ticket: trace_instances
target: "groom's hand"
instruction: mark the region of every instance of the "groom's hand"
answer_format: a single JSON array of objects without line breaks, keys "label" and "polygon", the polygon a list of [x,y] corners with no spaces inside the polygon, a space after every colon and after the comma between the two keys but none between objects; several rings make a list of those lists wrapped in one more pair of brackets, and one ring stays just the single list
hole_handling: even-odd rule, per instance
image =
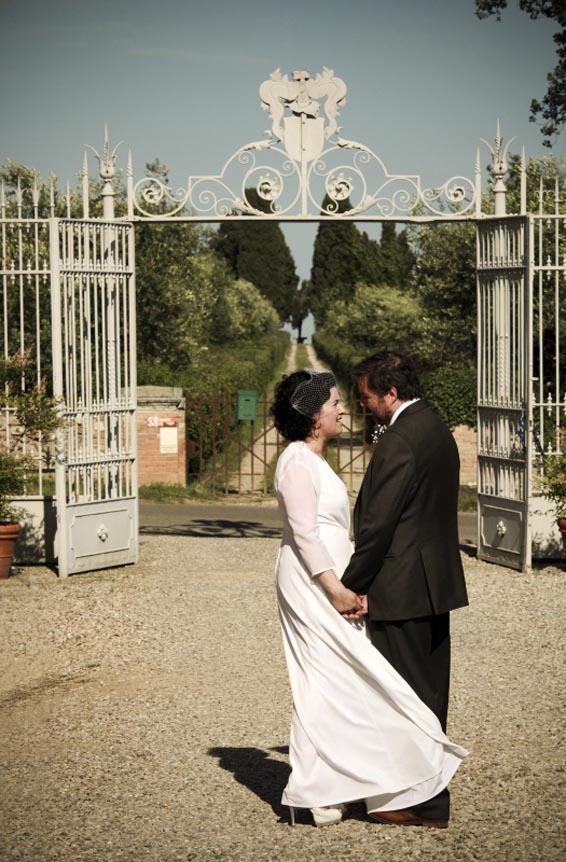
[{"label": "groom's hand", "polygon": [[359,609],[354,612],[342,613],[342,615],[347,619],[358,619],[368,614],[368,600],[367,595],[360,595],[358,597],[360,604]]}]

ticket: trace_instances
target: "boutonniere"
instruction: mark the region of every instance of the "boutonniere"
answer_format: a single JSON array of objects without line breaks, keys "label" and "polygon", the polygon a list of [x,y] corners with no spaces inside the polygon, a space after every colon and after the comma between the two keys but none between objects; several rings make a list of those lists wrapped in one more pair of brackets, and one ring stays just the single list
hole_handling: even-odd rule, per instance
[{"label": "boutonniere", "polygon": [[379,424],[377,424],[373,430],[371,439],[373,444],[377,443],[382,434],[386,431],[388,426]]}]

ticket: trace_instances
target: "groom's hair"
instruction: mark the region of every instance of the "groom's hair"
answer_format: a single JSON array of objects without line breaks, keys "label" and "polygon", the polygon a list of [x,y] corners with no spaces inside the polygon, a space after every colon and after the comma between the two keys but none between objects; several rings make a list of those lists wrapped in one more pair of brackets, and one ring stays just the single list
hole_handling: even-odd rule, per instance
[{"label": "groom's hair", "polygon": [[366,375],[368,387],[378,395],[385,395],[392,387],[396,388],[399,400],[406,401],[421,397],[421,388],[413,361],[409,356],[389,351],[380,351],[364,359],[355,366],[353,370],[354,375],[358,378]]}]

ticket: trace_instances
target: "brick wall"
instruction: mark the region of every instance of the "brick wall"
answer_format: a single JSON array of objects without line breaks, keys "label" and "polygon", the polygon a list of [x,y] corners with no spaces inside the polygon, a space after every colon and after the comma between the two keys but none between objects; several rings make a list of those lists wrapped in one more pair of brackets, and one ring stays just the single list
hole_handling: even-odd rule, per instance
[{"label": "brick wall", "polygon": [[458,447],[461,462],[460,481],[461,485],[477,485],[477,434],[475,430],[463,425],[455,427],[453,434]]},{"label": "brick wall", "polygon": [[139,485],[157,482],[169,484],[186,484],[186,447],[185,424],[185,403],[182,389],[173,387],[143,386],[137,389],[138,408],[137,415]]}]

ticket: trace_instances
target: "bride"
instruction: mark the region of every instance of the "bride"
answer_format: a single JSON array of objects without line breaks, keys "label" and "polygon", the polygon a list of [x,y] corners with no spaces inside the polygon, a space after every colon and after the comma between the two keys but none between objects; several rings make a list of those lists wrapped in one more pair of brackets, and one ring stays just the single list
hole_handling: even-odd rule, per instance
[{"label": "bride", "polygon": [[277,592],[282,633],[294,705],[289,750],[292,771],[281,801],[289,807],[293,826],[297,807],[310,809],[316,826],[340,822],[347,803],[364,798],[368,813],[405,809],[431,798],[447,786],[467,752],[447,738],[434,714],[372,645],[361,619],[365,602],[339,581],[353,550],[349,537],[349,503],[345,486],[325,460],[327,441],[341,434],[344,408],[332,373],[306,370],[287,375],[276,387],[272,413],[276,427],[289,444],[279,458],[275,475],[275,488],[284,525],[282,541],[276,565]]}]

